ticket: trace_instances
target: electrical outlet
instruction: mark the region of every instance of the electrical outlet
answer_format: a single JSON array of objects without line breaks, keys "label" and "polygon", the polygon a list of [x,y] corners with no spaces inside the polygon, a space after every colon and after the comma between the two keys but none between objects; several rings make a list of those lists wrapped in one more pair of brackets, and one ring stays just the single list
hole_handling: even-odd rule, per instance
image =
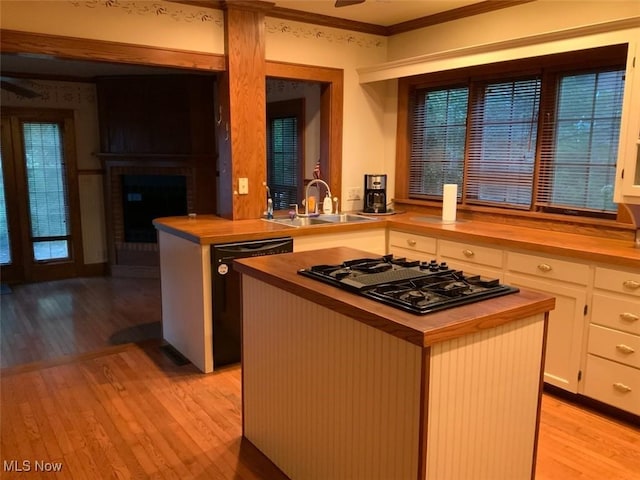
[{"label": "electrical outlet", "polygon": [[347,200],[350,201],[360,200],[361,198],[361,191],[360,187],[352,187],[348,189],[347,196]]},{"label": "electrical outlet", "polygon": [[244,195],[248,194],[248,178],[244,177],[242,177],[238,179],[238,193],[242,195]]}]

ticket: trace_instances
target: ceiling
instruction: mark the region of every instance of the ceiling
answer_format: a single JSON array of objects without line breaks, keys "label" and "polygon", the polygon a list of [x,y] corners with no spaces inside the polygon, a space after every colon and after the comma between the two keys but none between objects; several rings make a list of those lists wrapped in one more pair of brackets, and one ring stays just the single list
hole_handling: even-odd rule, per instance
[{"label": "ceiling", "polygon": [[342,19],[383,26],[389,26],[424,17],[430,16],[481,2],[477,0],[365,0],[363,3],[335,8],[335,0],[315,0],[308,1],[286,0],[275,0],[275,6],[279,7],[321,15],[337,17]]},{"label": "ceiling", "polygon": [[[325,17],[335,17],[338,24],[338,19],[386,27],[416,19],[441,14],[476,4],[489,3],[476,0],[366,0],[362,3],[341,7],[335,7],[335,0],[312,0],[308,1],[288,0],[275,0],[275,7],[288,11],[301,12],[309,18],[318,15]],[[176,72],[176,70],[142,66],[56,59],[47,56],[31,55],[11,55],[1,54],[0,59],[0,70],[4,76],[12,74],[20,74],[14,76],[54,77],[61,78],[88,79],[100,76],[156,74]],[[331,25],[331,19],[324,18],[324,25]],[[196,2],[185,1],[185,3],[204,4],[201,0]]]}]

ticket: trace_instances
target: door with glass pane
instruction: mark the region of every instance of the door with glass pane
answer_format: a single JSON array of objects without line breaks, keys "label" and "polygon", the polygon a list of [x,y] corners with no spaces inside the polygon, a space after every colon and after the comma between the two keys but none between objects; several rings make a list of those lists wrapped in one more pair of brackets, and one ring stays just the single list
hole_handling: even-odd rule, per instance
[{"label": "door with glass pane", "polygon": [[75,276],[82,261],[80,243],[73,124],[73,112],[60,110],[7,109],[2,109],[2,190],[0,194],[0,262],[3,281],[36,281]]}]

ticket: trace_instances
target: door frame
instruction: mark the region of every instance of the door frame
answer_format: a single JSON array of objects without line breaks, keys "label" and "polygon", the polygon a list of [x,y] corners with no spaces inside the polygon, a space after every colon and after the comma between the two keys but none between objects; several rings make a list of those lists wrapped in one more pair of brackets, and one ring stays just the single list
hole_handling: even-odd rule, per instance
[{"label": "door frame", "polygon": [[[11,283],[53,280],[78,276],[84,263],[76,151],[73,110],[12,107],[2,107],[1,111],[2,117],[3,172],[5,172],[5,195],[12,256],[12,264],[2,268],[2,281]],[[61,126],[65,179],[67,192],[69,231],[69,258],[65,259],[38,262],[33,259],[26,167],[24,160],[24,154],[21,125],[23,121],[57,123]]]}]

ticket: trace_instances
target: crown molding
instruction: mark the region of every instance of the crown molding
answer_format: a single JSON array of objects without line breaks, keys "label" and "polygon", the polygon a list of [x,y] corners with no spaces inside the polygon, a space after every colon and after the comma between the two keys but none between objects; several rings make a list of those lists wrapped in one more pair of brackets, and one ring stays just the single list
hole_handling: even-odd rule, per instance
[{"label": "crown molding", "polygon": [[485,0],[485,1],[445,11],[440,13],[427,16],[392,25],[387,28],[387,36],[394,35],[430,26],[494,11],[532,2],[537,0]]},{"label": "crown molding", "polygon": [[395,60],[381,64],[357,68],[361,84],[410,76],[418,74],[427,73],[426,65],[432,65],[438,62],[454,60],[520,48],[524,48],[553,42],[574,40],[600,34],[609,34],[627,30],[632,31],[640,27],[640,15],[627,18],[532,35],[520,38],[481,44]]}]

